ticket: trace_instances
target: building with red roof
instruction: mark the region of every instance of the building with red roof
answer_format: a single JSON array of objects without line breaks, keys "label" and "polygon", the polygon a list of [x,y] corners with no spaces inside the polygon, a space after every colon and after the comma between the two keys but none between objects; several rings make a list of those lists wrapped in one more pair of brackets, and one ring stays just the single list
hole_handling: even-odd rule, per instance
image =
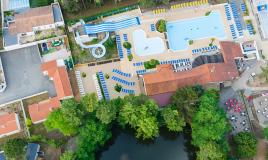
[{"label": "building with red roof", "polygon": [[143,80],[145,93],[153,98],[157,101],[159,105],[164,105],[168,104],[171,96],[177,89],[186,86],[191,86],[196,84],[205,85],[211,83],[219,83],[233,80],[239,77],[239,73],[234,59],[241,59],[243,56],[240,45],[234,42],[222,41],[224,42],[220,42],[220,48],[221,54],[223,58],[223,62],[219,63],[211,63],[203,64],[194,68],[190,70],[179,72],[174,72],[172,65],[168,64],[161,65],[157,66],[156,72],[146,74],[142,76]]},{"label": "building with red roof", "polygon": [[29,114],[33,123],[35,124],[38,123],[45,121],[49,114],[51,112],[55,109],[59,108],[61,104],[60,101],[68,98],[72,98],[74,96],[73,95],[66,67],[63,60],[53,60],[55,61],[50,61],[42,64],[41,68],[42,72],[50,78],[54,83],[55,88],[56,90],[57,96],[28,106]]},{"label": "building with red roof", "polygon": [[1,115],[0,116],[0,138],[14,134],[15,134],[21,131],[21,129],[19,121],[18,114],[14,113],[5,113]]},{"label": "building with red roof", "polygon": [[28,106],[29,113],[31,118],[32,122],[36,124],[36,123],[40,123],[44,121],[45,121],[49,114],[51,112],[55,109],[59,108],[61,104],[59,99],[56,97],[52,98],[51,98]]}]

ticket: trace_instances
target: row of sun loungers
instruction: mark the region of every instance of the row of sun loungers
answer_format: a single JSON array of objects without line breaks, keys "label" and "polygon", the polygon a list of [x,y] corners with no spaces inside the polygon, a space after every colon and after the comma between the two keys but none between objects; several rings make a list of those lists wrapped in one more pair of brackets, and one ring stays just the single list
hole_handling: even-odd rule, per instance
[{"label": "row of sun loungers", "polygon": [[225,11],[227,18],[227,20],[231,20],[231,17],[230,8],[228,4],[227,4],[223,7],[225,7]]},{"label": "row of sun loungers", "polygon": [[151,31],[154,31],[152,32],[156,31],[155,24],[150,24]]},{"label": "row of sun loungers", "polygon": [[100,81],[104,94],[104,96],[106,100],[110,100],[110,98],[107,87],[103,72],[99,71],[101,72],[98,72],[98,74]]},{"label": "row of sun loungers", "polygon": [[129,94],[135,94],[135,91],[134,90],[122,88],[121,91],[121,92]]},{"label": "row of sun loungers", "polygon": [[213,46],[205,47],[197,49],[193,49],[192,52],[194,54],[205,53],[218,50],[217,46],[215,45]]},{"label": "row of sun loungers", "polygon": [[141,75],[145,73],[146,73],[146,69],[142,70],[137,70],[136,73]]},{"label": "row of sun loungers", "polygon": [[79,90],[80,95],[83,96],[85,95],[85,93],[82,81],[81,76],[81,72],[79,71],[75,71],[75,75],[76,77]]},{"label": "row of sun loungers", "polygon": [[96,74],[94,74],[93,76],[92,74],[93,82],[94,82],[97,93],[97,96],[99,100],[102,100],[103,98],[100,87],[98,81]]},{"label": "row of sun loungers", "polygon": [[171,60],[165,61],[161,61],[160,64],[174,64],[184,62],[190,62],[190,60],[188,57],[187,59],[183,59]]},{"label": "row of sun loungers", "polygon": [[[127,34],[123,34],[123,38],[125,42],[128,42],[128,39]],[[131,50],[129,49],[125,49],[127,50],[127,54],[131,54]]]},{"label": "row of sun loungers", "polygon": [[172,4],[171,9],[183,8],[190,7],[194,7],[208,4],[208,0],[200,0],[198,1],[189,2],[178,4],[173,5]]},{"label": "row of sun loungers", "polygon": [[245,3],[242,3],[241,6],[241,10],[244,12],[246,12],[247,8]]},{"label": "row of sun loungers", "polygon": [[163,9],[159,9],[153,10],[153,13],[156,14],[165,13],[166,11],[166,9],[162,8]]},{"label": "row of sun loungers", "polygon": [[240,17],[238,13],[238,11],[239,13],[238,8],[235,2],[231,2],[232,13],[233,13],[234,18],[237,30],[238,30],[239,36],[243,36],[243,30],[242,25],[240,19]]},{"label": "row of sun loungers", "polygon": [[140,66],[143,66],[143,62],[137,62],[132,64],[134,65],[132,66],[138,66],[136,67]]},{"label": "row of sun loungers", "polygon": [[236,39],[237,37],[234,25],[232,25],[234,24],[230,25],[230,29],[232,36],[233,39]]},{"label": "row of sun loungers", "polygon": [[135,84],[135,82],[129,82],[125,80],[115,76],[112,76],[112,80],[119,82],[128,86],[134,86]]},{"label": "row of sun loungers", "polygon": [[121,39],[119,35],[116,35],[116,42],[119,56],[120,59],[123,59],[123,52],[122,48]]},{"label": "row of sun loungers", "polygon": [[253,24],[247,24],[246,27],[249,32],[250,35],[254,35],[254,29],[252,25]]},{"label": "row of sun loungers", "polygon": [[117,69],[114,69],[111,71],[125,77],[131,77],[131,74],[129,73],[125,73]]}]

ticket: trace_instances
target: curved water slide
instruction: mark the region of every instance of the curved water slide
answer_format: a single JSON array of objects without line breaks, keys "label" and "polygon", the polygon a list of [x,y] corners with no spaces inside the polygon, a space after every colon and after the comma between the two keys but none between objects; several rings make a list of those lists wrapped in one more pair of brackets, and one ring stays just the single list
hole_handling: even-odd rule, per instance
[{"label": "curved water slide", "polygon": [[[79,32],[77,30],[76,35],[76,40],[77,42],[80,46],[81,47],[85,49],[92,49],[93,55],[94,57],[99,58],[103,57],[104,56],[106,52],[106,48],[104,47],[103,43],[107,41],[109,37],[109,32],[105,32],[105,36],[103,40],[102,40],[97,44],[90,45],[86,45],[83,43],[82,43]],[[96,53],[96,49],[99,48],[101,48],[103,50],[101,55],[97,55]]]}]

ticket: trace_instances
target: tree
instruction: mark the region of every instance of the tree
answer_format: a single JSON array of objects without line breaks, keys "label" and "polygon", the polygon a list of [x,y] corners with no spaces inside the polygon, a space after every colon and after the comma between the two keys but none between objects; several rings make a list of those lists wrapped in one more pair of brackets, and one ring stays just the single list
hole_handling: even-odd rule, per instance
[{"label": "tree", "polygon": [[221,141],[223,137],[224,138],[229,128],[228,128],[226,116],[225,112],[220,108],[218,106],[219,95],[218,95],[217,91],[213,90],[209,90],[204,93],[204,94],[200,99],[200,104],[199,109],[196,113],[193,119],[192,127],[193,133],[192,131],[193,143],[194,145],[201,146],[207,143],[207,141],[216,141],[214,142]]},{"label": "tree", "polygon": [[69,12],[73,13],[79,11],[80,7],[79,6],[78,0],[60,0],[61,3],[64,8]]},{"label": "tree", "polygon": [[17,138],[13,138],[15,139],[10,139],[3,145],[3,149],[6,157],[9,159],[24,159],[26,153],[27,145],[27,141],[25,139]]},{"label": "tree", "polygon": [[259,75],[260,78],[265,78],[266,83],[268,83],[268,65],[264,66],[266,67],[261,67],[261,71],[262,71]]},{"label": "tree", "polygon": [[166,32],[166,20],[161,19],[157,21],[159,22],[156,23],[156,27],[157,31],[161,33]]},{"label": "tree", "polygon": [[109,124],[114,120],[115,120],[117,115],[118,109],[116,105],[114,103],[115,100],[112,100],[108,102],[106,101],[101,101],[97,104],[96,109],[96,117],[104,124]]},{"label": "tree", "polygon": [[266,141],[268,138],[268,127],[267,127],[263,129],[263,133],[265,137]]},{"label": "tree", "polygon": [[159,129],[157,119],[156,117],[158,112],[158,107],[156,103],[154,101],[143,95],[139,95],[141,96],[128,96],[124,98],[125,103],[120,110],[118,119],[121,126],[124,127],[127,125],[136,130],[136,137],[138,138],[147,139],[151,139],[159,135]]},{"label": "tree", "polygon": [[195,91],[193,87],[186,87],[178,89],[172,97],[172,104],[177,107],[178,111],[183,114],[184,117],[187,123],[191,123],[192,120],[195,113],[197,109],[198,95],[196,91]]},{"label": "tree", "polygon": [[123,44],[124,48],[129,49],[131,49],[132,46],[130,42],[124,42]]},{"label": "tree", "polygon": [[142,6],[148,8],[146,7],[150,7],[155,6],[156,2],[155,4],[154,0],[139,0],[139,4]]},{"label": "tree", "polygon": [[97,97],[98,96],[94,93],[90,94],[86,94],[86,95],[82,97],[81,102],[81,104],[85,107],[88,112],[93,112],[94,108],[95,104],[96,105],[98,101]]},{"label": "tree", "polygon": [[60,156],[60,160],[74,160],[75,158],[75,154],[71,151],[67,151],[65,152]]},{"label": "tree", "polygon": [[105,124],[100,123],[94,120],[88,120],[85,125],[81,129],[80,127],[78,138],[78,148],[76,152],[77,159],[84,160],[94,160],[95,158],[94,152],[97,150],[104,145],[106,141],[110,139],[112,135]]},{"label": "tree", "polygon": [[247,132],[241,132],[234,136],[234,141],[236,145],[236,152],[239,157],[244,158],[251,158],[255,156],[257,152],[257,140],[255,135],[251,133]]},{"label": "tree", "polygon": [[178,132],[182,131],[184,126],[186,125],[183,117],[179,113],[176,109],[172,109],[171,106],[168,106],[164,108],[161,112],[161,114],[164,120],[167,127],[170,131]]},{"label": "tree", "polygon": [[61,107],[58,109],[57,109],[50,113],[47,119],[44,124],[45,124],[46,129],[49,131],[56,129],[57,129],[65,135],[68,136],[73,135],[77,133],[78,129],[82,123],[83,117],[85,113],[85,110],[83,110],[83,107],[73,99],[67,99],[69,100],[64,100]]},{"label": "tree", "polygon": [[229,150],[228,143],[226,139],[226,133],[228,132],[229,128],[226,117],[226,113],[218,106],[219,96],[218,91],[212,89],[204,92],[204,94],[200,98],[200,104],[198,109],[193,118],[192,125],[192,142],[195,146],[199,147],[200,150],[197,155],[198,159],[202,160],[205,159],[211,160],[214,159],[226,159],[227,154]]},{"label": "tree", "polygon": [[220,145],[216,143],[212,142],[209,142],[205,144],[201,146],[200,147],[200,148],[197,154],[197,160],[226,160],[226,155],[222,150]]}]

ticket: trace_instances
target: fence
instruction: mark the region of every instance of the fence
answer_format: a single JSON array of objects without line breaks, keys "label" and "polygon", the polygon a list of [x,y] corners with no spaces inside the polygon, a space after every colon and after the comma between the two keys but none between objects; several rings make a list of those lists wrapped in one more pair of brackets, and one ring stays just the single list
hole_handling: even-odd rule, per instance
[{"label": "fence", "polygon": [[[105,12],[96,14],[96,15],[91,16],[82,18],[85,22],[93,21],[98,19],[110,16],[121,13],[129,11],[140,8],[138,4],[134,4],[132,5],[131,5],[115,9]],[[69,25],[72,25],[77,22],[79,22],[79,19],[73,19],[75,20],[71,20],[67,21],[68,26]]]}]

